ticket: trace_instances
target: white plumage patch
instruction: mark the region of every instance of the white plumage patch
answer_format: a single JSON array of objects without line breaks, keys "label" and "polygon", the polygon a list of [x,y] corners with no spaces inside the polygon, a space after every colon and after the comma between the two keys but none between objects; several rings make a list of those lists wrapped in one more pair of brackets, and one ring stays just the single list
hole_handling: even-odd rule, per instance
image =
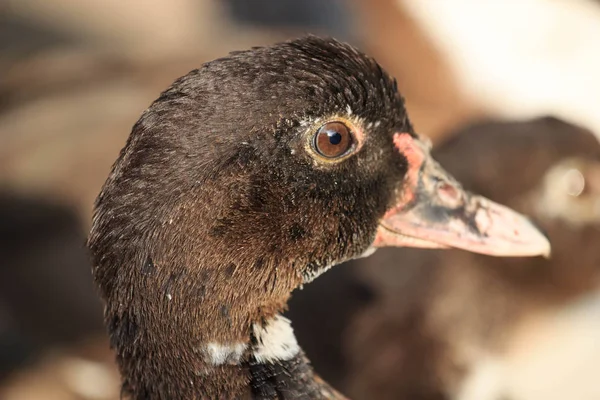
[{"label": "white plumage patch", "polygon": [[234,364],[238,364],[248,344],[244,343],[222,344],[214,342],[210,342],[203,348],[207,362],[213,365]]},{"label": "white plumage patch", "polygon": [[256,338],[257,344],[254,350],[253,354],[256,360],[261,363],[279,360],[287,360],[291,359],[297,355],[299,351],[299,347],[289,320],[287,318],[277,315],[264,326],[257,324],[253,324],[254,337]]}]

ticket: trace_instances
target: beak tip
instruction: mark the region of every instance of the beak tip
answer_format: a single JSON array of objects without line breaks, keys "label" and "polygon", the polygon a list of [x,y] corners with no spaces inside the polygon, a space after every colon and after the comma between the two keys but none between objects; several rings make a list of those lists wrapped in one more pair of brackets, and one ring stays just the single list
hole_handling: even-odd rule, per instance
[{"label": "beak tip", "polygon": [[546,259],[550,259],[552,251],[552,247],[548,236],[543,229],[526,217],[525,221],[529,228],[522,231],[529,232],[524,235],[527,239],[522,243],[529,249],[524,252],[526,256],[541,256]]},{"label": "beak tip", "polygon": [[549,237],[546,231],[541,226],[531,219],[527,218],[527,220],[530,224],[531,228],[537,237],[535,240],[539,245],[539,250],[536,255],[539,255],[546,259],[550,259],[552,252],[552,248]]},{"label": "beak tip", "polygon": [[551,246],[549,241],[547,241],[547,245],[545,250],[542,252],[541,256],[548,260],[551,259],[552,253],[552,251]]},{"label": "beak tip", "polygon": [[533,228],[537,230],[540,235],[543,236],[543,240],[544,244],[543,245],[544,249],[540,252],[540,255],[546,259],[550,259],[552,251],[550,241],[548,234],[545,229],[534,221],[528,218],[528,220],[533,227]]}]

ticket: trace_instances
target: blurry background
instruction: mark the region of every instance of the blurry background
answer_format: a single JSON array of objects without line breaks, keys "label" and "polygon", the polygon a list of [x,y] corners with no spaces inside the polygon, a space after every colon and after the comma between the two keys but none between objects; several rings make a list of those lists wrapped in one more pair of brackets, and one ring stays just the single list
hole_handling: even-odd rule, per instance
[{"label": "blurry background", "polygon": [[[426,371],[435,390],[384,393],[385,381],[369,387],[372,376],[359,368],[368,362],[348,361],[356,346],[378,329],[374,320],[346,312],[348,307],[371,307],[367,314],[374,318],[387,308],[412,307],[407,298],[382,295],[386,290],[403,291],[405,287],[386,288],[376,279],[356,275],[350,293],[331,289],[350,278],[336,274],[320,291],[340,302],[320,318],[330,322],[310,330],[315,304],[323,304],[318,290],[298,292],[295,327],[318,371],[354,398],[380,398],[505,400],[600,399],[600,386],[593,376],[600,368],[600,302],[597,290],[600,248],[593,235],[600,231],[600,171],[596,140],[565,139],[544,142],[544,138],[600,135],[600,2],[589,0],[327,0],[174,0],[168,1],[118,0],[0,0],[0,400],[115,399],[119,397],[118,377],[103,332],[100,303],[96,299],[84,248],[93,202],[134,122],[154,98],[176,78],[209,60],[249,46],[272,43],[308,32],[329,35],[349,41],[372,55],[397,79],[418,132],[431,137],[436,147],[464,134],[488,135],[492,149],[502,147],[503,131],[523,132],[524,141],[512,139],[500,158],[484,152],[484,146],[467,144],[448,151],[459,172],[510,171],[511,183],[519,187],[514,196],[493,190],[497,182],[485,175],[477,189],[531,213],[542,224],[550,220],[557,238],[566,238],[550,268],[506,278],[511,289],[497,292],[498,301],[515,300],[508,310],[521,317],[494,319],[495,307],[479,319],[484,337],[503,332],[494,344],[471,340],[467,333],[459,339],[444,337],[448,326],[464,326],[471,323],[444,311],[445,298],[439,301],[447,324],[435,333],[453,346],[465,342],[465,349],[477,348],[467,358],[444,356],[458,373],[447,374],[441,366]],[[373,261],[371,274],[406,283],[412,289],[408,265],[414,257]],[[466,286],[483,288],[459,306],[463,313],[487,296],[489,287],[476,275]],[[394,370],[393,359],[376,379],[419,380]],[[533,208],[519,202],[528,190],[545,193]],[[549,282],[543,295],[525,296],[533,290],[526,283],[537,280]],[[460,160],[466,152],[488,154],[472,165]],[[428,358],[437,362],[441,355],[423,350],[414,365]],[[331,347],[316,351],[311,342],[332,343]],[[403,335],[391,335],[392,345],[402,346]],[[533,177],[535,154],[540,158],[539,174]],[[454,256],[457,275],[465,260]],[[569,158],[586,158],[562,168]],[[356,324],[374,327],[363,334]],[[404,264],[390,272],[385,266]],[[409,330],[418,323],[404,321]],[[352,371],[343,367],[354,362]]]}]

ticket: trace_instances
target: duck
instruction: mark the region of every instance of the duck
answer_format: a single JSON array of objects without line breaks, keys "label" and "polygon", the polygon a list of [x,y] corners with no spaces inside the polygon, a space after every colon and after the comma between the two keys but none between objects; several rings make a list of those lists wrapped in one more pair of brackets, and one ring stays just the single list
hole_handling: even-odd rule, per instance
[{"label": "duck", "polygon": [[[593,371],[597,368],[568,348],[571,328],[579,339],[579,347],[586,345],[571,316],[584,304],[594,304],[600,285],[600,250],[591,244],[600,240],[600,143],[592,131],[554,117],[540,117],[523,121],[487,120],[469,124],[449,134],[447,140],[432,150],[433,156],[469,190],[475,191],[528,215],[549,236],[553,249],[551,258],[492,258],[456,250],[428,251],[413,249],[383,249],[369,258],[349,261],[292,297],[287,315],[294,321],[297,336],[317,370],[338,388],[356,399],[385,399],[408,398],[419,400],[481,399],[595,398],[586,392],[585,374],[578,373],[578,379],[567,378],[574,361]],[[551,373],[562,377],[553,388],[554,396],[536,386],[551,387],[546,380]],[[571,358],[559,364],[549,354],[554,353],[557,360],[563,347],[571,352]],[[551,349],[535,347],[550,338],[560,338]],[[528,376],[526,388],[509,374]],[[523,370],[523,357],[529,364]],[[335,300],[341,293],[345,301]]]},{"label": "duck", "polygon": [[206,63],[177,80],[152,103],[135,124],[96,201],[88,243],[94,280],[104,304],[105,322],[121,375],[123,397],[134,399],[334,399],[345,398],[316,374],[295,338],[290,321],[282,315],[293,290],[309,283],[334,265],[388,246],[435,248],[455,247],[495,256],[548,256],[550,241],[527,217],[488,199],[465,191],[431,156],[427,139],[415,133],[396,83],[375,60],[347,43],[311,35],[276,44],[239,51]]}]

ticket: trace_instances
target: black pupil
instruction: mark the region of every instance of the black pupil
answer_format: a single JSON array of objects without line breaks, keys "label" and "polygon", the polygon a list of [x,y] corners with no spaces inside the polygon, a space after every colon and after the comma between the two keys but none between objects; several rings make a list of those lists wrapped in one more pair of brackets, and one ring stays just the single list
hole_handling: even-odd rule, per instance
[{"label": "black pupil", "polygon": [[329,140],[329,142],[333,145],[339,145],[342,140],[342,136],[339,132],[331,130],[330,129],[327,133]]}]

